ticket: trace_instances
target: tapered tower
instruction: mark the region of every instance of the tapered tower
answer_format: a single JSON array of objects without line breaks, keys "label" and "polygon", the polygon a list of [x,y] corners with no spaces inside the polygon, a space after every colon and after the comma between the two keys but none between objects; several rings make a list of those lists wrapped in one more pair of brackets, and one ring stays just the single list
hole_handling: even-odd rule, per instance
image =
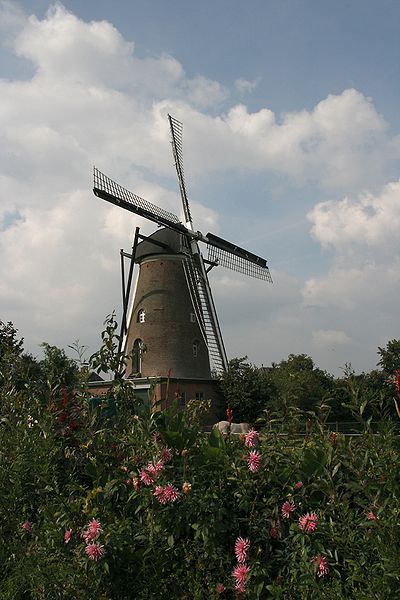
[{"label": "tapered tower", "polygon": [[193,304],[186,279],[184,263],[186,259],[182,251],[183,244],[182,235],[171,230],[164,228],[138,244],[134,261],[140,266],[130,315],[126,343],[126,349],[132,357],[127,366],[127,377],[148,377],[171,376],[175,378],[184,378],[207,379],[211,378],[208,348],[194,311]]}]

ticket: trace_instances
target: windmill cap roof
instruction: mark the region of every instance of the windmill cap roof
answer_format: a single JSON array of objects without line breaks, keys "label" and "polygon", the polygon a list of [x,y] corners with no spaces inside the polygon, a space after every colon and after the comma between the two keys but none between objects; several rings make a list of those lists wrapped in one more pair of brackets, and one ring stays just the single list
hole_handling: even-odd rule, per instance
[{"label": "windmill cap roof", "polygon": [[[181,253],[182,251],[182,235],[179,233],[167,228],[161,228],[155,232],[145,240],[141,241],[138,245],[136,251],[135,261],[139,262],[146,257],[154,255],[166,255]],[[165,247],[151,242],[154,240],[159,243],[165,245]]]}]

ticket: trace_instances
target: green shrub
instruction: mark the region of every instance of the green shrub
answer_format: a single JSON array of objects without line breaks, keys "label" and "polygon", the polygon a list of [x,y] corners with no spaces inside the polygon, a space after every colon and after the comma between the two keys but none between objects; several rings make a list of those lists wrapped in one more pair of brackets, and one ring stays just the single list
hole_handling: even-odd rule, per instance
[{"label": "green shrub", "polygon": [[[2,357],[0,428],[0,592],[1,600],[48,600],[60,598],[117,600],[249,598],[304,599],[396,599],[400,584],[398,561],[400,553],[399,524],[399,437],[394,423],[382,412],[373,434],[367,405],[356,395],[350,396],[349,409],[359,421],[360,435],[346,436],[329,431],[323,406],[317,415],[293,410],[283,420],[278,414],[268,414],[259,437],[223,436],[214,429],[210,434],[202,433],[193,405],[182,413],[174,406],[164,413],[152,412],[150,403],[137,404],[127,381],[116,380],[108,398],[94,407],[87,390],[86,374],[71,373],[76,377],[73,389],[47,364],[52,377],[51,389],[28,384],[17,388],[12,380],[19,351],[8,361]],[[235,590],[234,568],[247,566],[250,570],[242,592]],[[121,358],[104,352],[96,354],[92,364],[107,368],[107,360],[116,365]],[[306,437],[295,436],[297,422],[306,419],[312,424]],[[243,565],[235,557],[235,541],[241,539]],[[112,399],[114,410],[107,410]]]}]

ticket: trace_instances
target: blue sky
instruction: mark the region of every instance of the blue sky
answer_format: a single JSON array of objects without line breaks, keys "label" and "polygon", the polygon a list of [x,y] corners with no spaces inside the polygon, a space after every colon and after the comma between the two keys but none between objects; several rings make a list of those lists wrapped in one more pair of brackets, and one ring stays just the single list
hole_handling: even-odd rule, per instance
[{"label": "blue sky", "polygon": [[359,371],[375,367],[377,347],[400,335],[397,300],[400,290],[400,194],[399,43],[400,5],[396,0],[215,2],[66,0],[61,4],[41,1],[2,2],[0,8],[3,45],[0,51],[0,155],[0,319],[13,321],[25,338],[26,348],[37,355],[41,340],[64,347],[77,339],[95,350],[103,317],[119,304],[118,249],[129,247],[132,228],[141,222],[103,204],[91,195],[90,166],[94,164],[152,202],[178,213],[179,203],[165,119],[167,111],[184,122],[185,170],[197,228],[210,230],[267,258],[274,278],[273,287],[235,276],[221,268],[212,273],[212,283],[229,357],[247,354],[256,365],[279,361],[291,352],[311,354],[318,365],[336,374],[348,361]]}]

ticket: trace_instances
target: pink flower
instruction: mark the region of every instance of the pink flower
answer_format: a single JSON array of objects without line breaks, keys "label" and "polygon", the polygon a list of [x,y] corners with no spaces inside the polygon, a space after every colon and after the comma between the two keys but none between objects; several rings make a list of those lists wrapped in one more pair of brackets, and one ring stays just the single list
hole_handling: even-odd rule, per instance
[{"label": "pink flower", "polygon": [[239,537],[236,539],[235,546],[235,553],[237,560],[239,564],[242,564],[246,563],[248,557],[248,553],[250,546],[250,540],[246,538]]},{"label": "pink flower", "polygon": [[166,504],[170,502],[175,502],[179,498],[180,494],[176,488],[171,484],[167,484],[165,487],[161,486],[156,486],[153,492],[153,494],[161,504]]},{"label": "pink flower", "polygon": [[155,478],[157,477],[158,473],[156,468],[154,464],[153,463],[149,463],[146,467],[145,470],[149,475]]},{"label": "pink flower", "polygon": [[370,520],[376,521],[380,519],[379,518],[373,511],[369,511],[367,514],[367,519]]},{"label": "pink flower", "polygon": [[294,486],[294,489],[297,490],[302,488],[303,487],[303,483],[302,481],[298,481]]},{"label": "pink flower", "polygon": [[179,498],[180,494],[178,490],[171,484],[167,484],[164,489],[165,497],[167,502],[174,502]]},{"label": "pink flower", "polygon": [[160,460],[155,464],[155,469],[157,477],[164,469],[164,462],[161,460]]},{"label": "pink flower", "polygon": [[287,519],[290,518],[291,513],[295,510],[296,507],[293,501],[285,501],[282,505],[281,510],[282,516]]},{"label": "pink flower", "polygon": [[89,523],[85,531],[83,536],[86,543],[88,544],[94,540],[103,530],[102,531],[101,525],[99,521],[93,518]]},{"label": "pink flower", "polygon": [[315,513],[311,512],[312,513],[307,513],[299,518],[299,525],[301,529],[307,533],[311,533],[315,531],[317,528],[317,517]]},{"label": "pink flower", "polygon": [[246,586],[250,570],[249,565],[241,564],[236,566],[231,575],[235,578],[235,589],[239,592],[244,593],[246,590]]},{"label": "pink flower", "polygon": [[256,451],[250,451],[248,459],[248,467],[250,471],[254,473],[258,471],[261,465],[261,460],[262,458],[260,454]]},{"label": "pink flower", "polygon": [[161,504],[165,504],[166,502],[163,486],[156,486],[154,490],[153,489],[153,494]]},{"label": "pink flower", "polygon": [[67,544],[68,544],[71,538],[72,530],[73,529],[67,529],[64,534],[64,543]]},{"label": "pink flower", "polygon": [[150,475],[145,469],[142,469],[139,474],[140,480],[144,485],[149,486],[153,484],[155,480],[155,477]]},{"label": "pink flower", "polygon": [[245,444],[247,448],[253,447],[256,445],[259,439],[259,435],[257,431],[253,429],[252,429],[246,434],[245,439]]},{"label": "pink flower", "polygon": [[172,458],[172,452],[170,448],[165,448],[162,450],[161,457],[161,462],[165,464],[169,462]]},{"label": "pink flower", "polygon": [[100,559],[104,556],[106,551],[105,552],[104,546],[94,542],[89,544],[85,547],[85,552],[90,559],[96,561]]},{"label": "pink flower", "polygon": [[225,586],[221,583],[217,583],[216,588],[216,592],[218,593],[222,593],[226,590]]},{"label": "pink flower", "polygon": [[320,555],[313,557],[311,561],[312,565],[316,565],[316,572],[318,577],[323,577],[329,573],[329,568],[326,557],[321,555]]},{"label": "pink flower", "polygon": [[27,521],[25,521],[25,522],[21,524],[21,528],[28,533],[32,533],[33,528],[31,522]]}]

